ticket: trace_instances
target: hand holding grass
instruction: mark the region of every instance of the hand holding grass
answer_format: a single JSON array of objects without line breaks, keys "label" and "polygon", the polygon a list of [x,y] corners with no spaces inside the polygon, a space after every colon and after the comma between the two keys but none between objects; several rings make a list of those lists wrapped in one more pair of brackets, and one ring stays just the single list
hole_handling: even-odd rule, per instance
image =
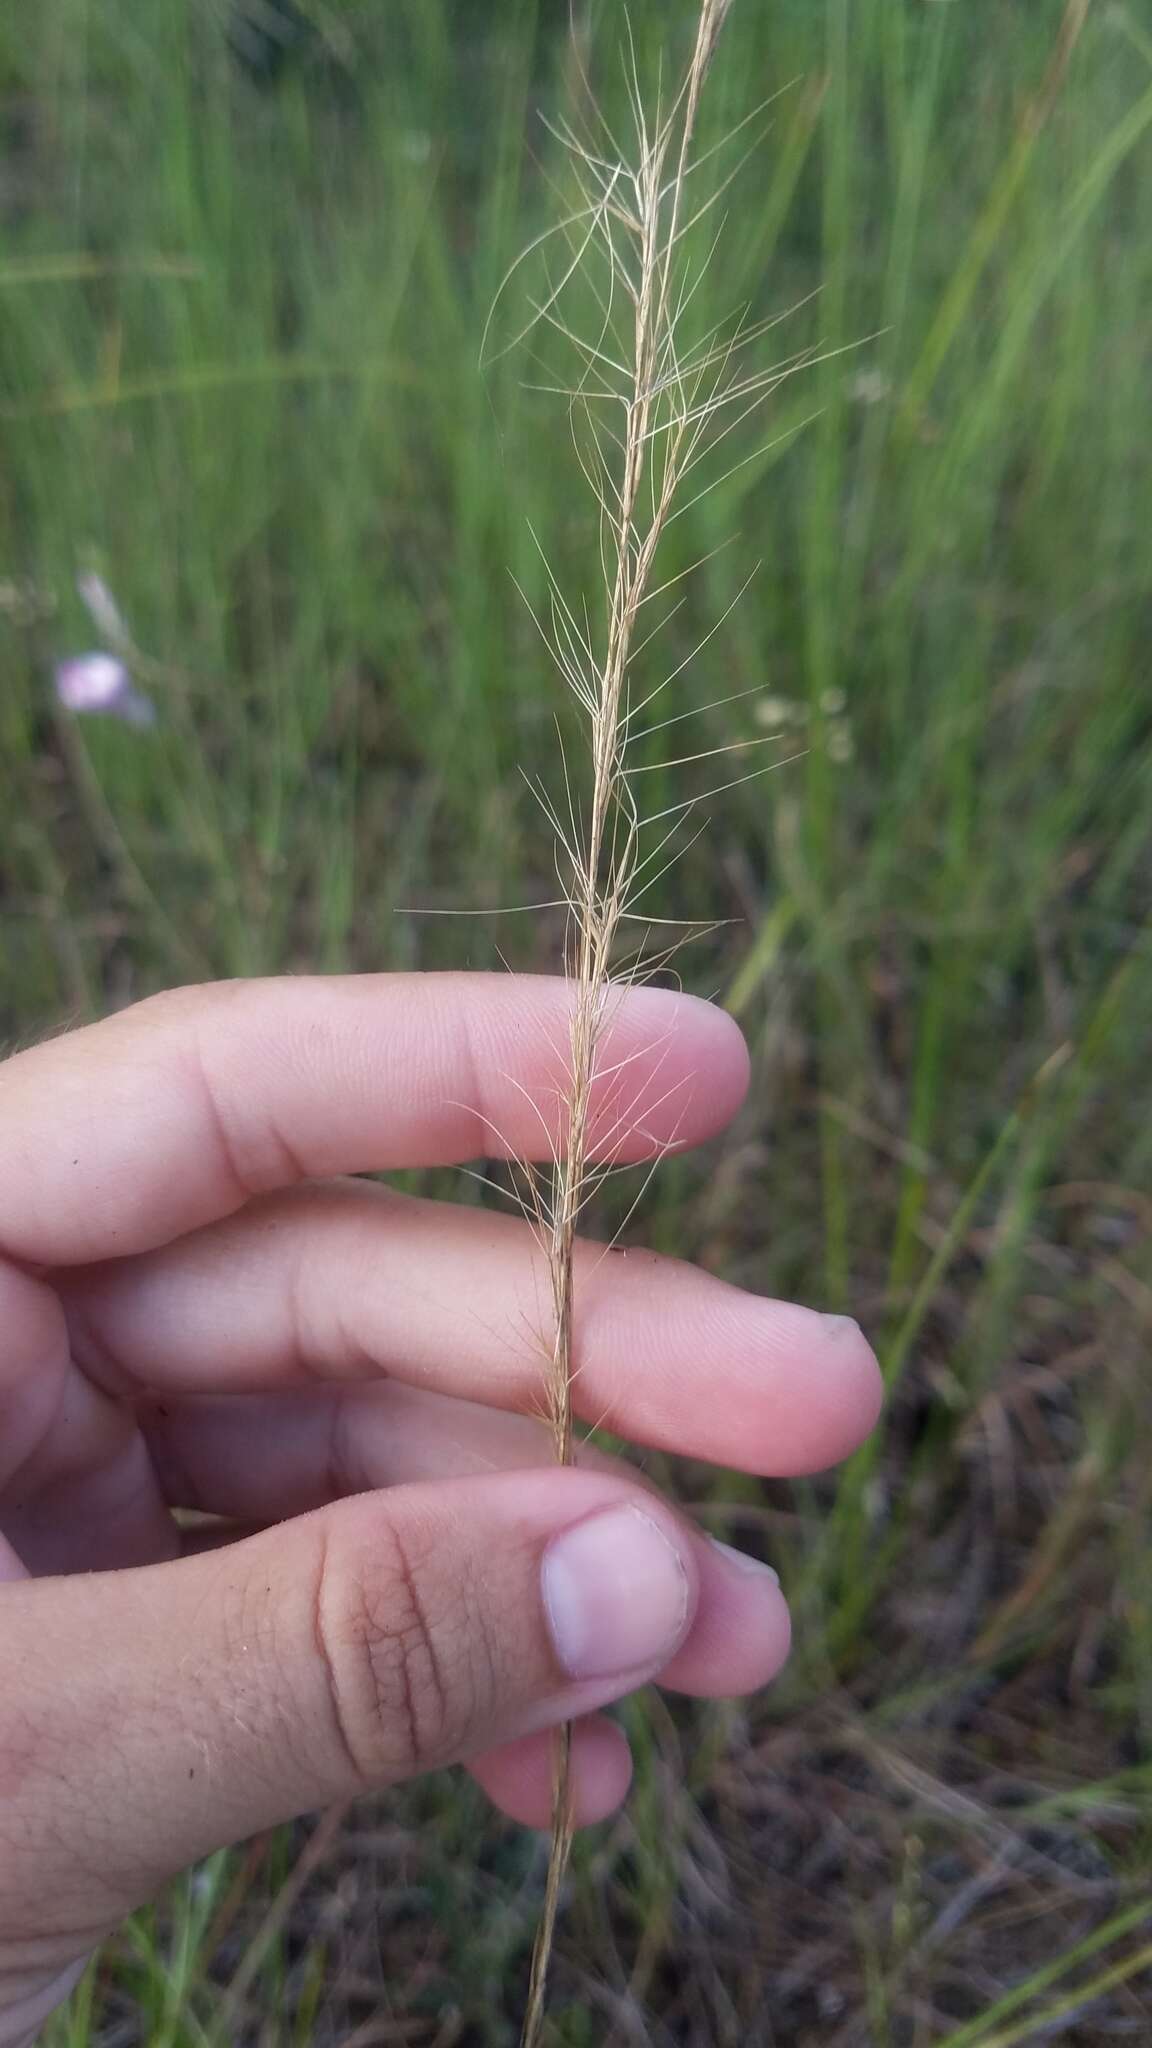
[{"label": "hand holding grass", "polygon": [[[585,1822],[612,1810],[628,1786],[624,1738],[595,1710],[651,1679],[700,1696],[737,1694],[770,1680],[787,1653],[787,1611],[772,1576],[717,1549],[626,1467],[597,1454],[557,1471],[536,1408],[548,1282],[526,1226],[482,1211],[414,1200],[341,1174],[464,1160],[492,1152],[496,1128],[519,1156],[547,1147],[548,1103],[562,1110],[569,987],[549,980],[450,976],[242,983],[176,993],[13,1058],[0,1072],[0,2044],[28,2041],[98,1939],[178,1868],[220,1845],[302,1812],[463,1758],[500,1807],[532,1825],[549,1823],[549,1728],[574,1720],[574,1811]],[[645,1443],[767,1474],[815,1470],[846,1454],[872,1425],[879,1395],[874,1359],[853,1324],[749,1296],[677,1263],[583,1246],[575,1334],[577,1411]],[[746,1054],[734,1025],[703,1003],[655,991],[634,991],[616,1007],[589,1140],[631,1157],[706,1138],[732,1116],[746,1085]],[[203,1510],[225,1522],[182,1532],[172,1509]]]}]

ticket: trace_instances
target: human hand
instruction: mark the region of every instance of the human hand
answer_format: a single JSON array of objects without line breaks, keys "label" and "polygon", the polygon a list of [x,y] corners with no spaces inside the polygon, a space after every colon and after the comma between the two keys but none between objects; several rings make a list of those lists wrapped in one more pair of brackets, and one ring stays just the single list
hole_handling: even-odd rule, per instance
[{"label": "human hand", "polygon": [[[559,1126],[569,994],[561,981],[475,975],[269,981],[177,991],[7,1061],[0,1083],[0,2045],[25,2044],[75,1980],[88,1950],[178,1869],[220,1846],[304,1812],[460,1759],[504,1810],[533,1826],[550,1820],[549,1728],[573,1719],[576,1817],[602,1817],[624,1796],[630,1767],[622,1733],[596,1709],[653,1679],[693,1695],[730,1696],[765,1684],[787,1654],[787,1610],[771,1573],[714,1546],[624,1464],[587,1452],[579,1470],[555,1470],[540,1412],[548,1285],[526,1225],[484,1210],[419,1201],[345,1174],[544,1152]],[[575,1401],[583,1418],[643,1443],[767,1475],[817,1470],[845,1455],[871,1428],[880,1402],[876,1362],[854,1323],[750,1296],[677,1262],[587,1246],[580,1257]],[[734,1024],[702,1002],[646,989],[623,998],[607,1032],[596,1112],[600,1151],[634,1159],[701,1140],[728,1122],[747,1086],[746,1051]],[[175,1507],[228,1518],[210,1537],[180,1529]]]}]

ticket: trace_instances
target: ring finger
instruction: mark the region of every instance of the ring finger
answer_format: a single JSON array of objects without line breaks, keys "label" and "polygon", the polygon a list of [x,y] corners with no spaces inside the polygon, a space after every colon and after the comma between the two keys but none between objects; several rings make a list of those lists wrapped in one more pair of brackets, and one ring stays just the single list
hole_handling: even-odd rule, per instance
[{"label": "ring finger", "polygon": [[[546,1428],[533,1420],[391,1383],[285,1395],[203,1397],[155,1403],[140,1416],[165,1492],[173,1504],[258,1523],[316,1509],[345,1494],[409,1481],[463,1478],[480,1472],[541,1466],[551,1454]],[[775,1676],[788,1652],[787,1608],[778,1596],[765,1598],[764,1576],[756,1564],[700,1538],[698,1571],[700,1594],[695,1625],[661,1678],[663,1685],[709,1698],[753,1690]],[[552,1809],[551,1738],[535,1734],[472,1760],[467,1768],[498,1807],[523,1825],[547,1827]],[[571,1766],[574,1815],[580,1826],[604,1819],[621,1804],[631,1780],[631,1758],[622,1729],[600,1714],[580,1721],[574,1729]],[[610,1470],[618,1461],[588,1445],[579,1452],[579,1462]]]},{"label": "ring finger", "polygon": [[[533,1420],[392,1383],[286,1395],[205,1397],[150,1403],[139,1415],[168,1502],[252,1525],[284,1520],[357,1493],[411,1482],[464,1480],[489,1472],[538,1469],[550,1463],[551,1451],[547,1428]],[[706,1697],[736,1696],[764,1684],[787,1654],[787,1620],[783,1602],[771,1603],[770,1627],[765,1631],[762,1575],[753,1559],[738,1560],[700,1533],[697,1548],[701,1595],[694,1628],[661,1679],[678,1691]],[[620,1469],[618,1461],[589,1446],[580,1453],[580,1463],[605,1470]]]}]

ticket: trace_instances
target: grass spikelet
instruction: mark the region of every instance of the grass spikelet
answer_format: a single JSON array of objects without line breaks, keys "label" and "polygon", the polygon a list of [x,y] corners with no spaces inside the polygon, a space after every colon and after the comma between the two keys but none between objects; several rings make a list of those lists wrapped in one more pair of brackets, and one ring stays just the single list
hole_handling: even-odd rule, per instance
[{"label": "grass spikelet", "polygon": [[[672,675],[635,702],[632,682],[637,658],[651,637],[644,608],[668,589],[654,575],[661,539],[681,508],[709,487],[709,458],[802,360],[747,371],[747,351],[775,323],[738,316],[712,324],[700,312],[714,240],[708,219],[729,180],[716,174],[703,194],[696,175],[717,153],[693,153],[702,91],[732,0],[702,0],[690,61],[670,102],[648,106],[626,21],[624,55],[632,144],[621,150],[588,88],[583,111],[554,128],[575,182],[576,204],[524,254],[544,266],[545,280],[528,323],[508,346],[550,332],[576,364],[574,382],[539,386],[567,395],[577,461],[598,509],[601,586],[595,604],[570,602],[547,563],[548,615],[536,620],[556,667],[577,702],[587,734],[590,792],[581,811],[565,760],[563,802],[534,789],[556,837],[559,878],[569,910],[567,961],[572,1000],[562,1144],[548,1178],[528,1173],[528,1206],[546,1255],[551,1292],[552,1334],[545,1401],[558,1463],[573,1461],[574,1253],[579,1221],[623,1134],[604,1127],[603,1103],[594,1110],[603,1038],[613,993],[669,957],[621,959],[621,928],[629,918],[643,923],[642,895],[678,855],[677,834],[702,796],[645,817],[637,800],[637,740],[675,719],[640,722]],[[572,1836],[571,1729],[563,1729],[555,1742],[553,1829],[542,1914],[532,1964],[522,2048],[536,2048],[544,2026],[547,1974]],[[566,304],[578,284],[595,310],[594,332],[569,323]],[[715,750],[689,749],[680,759],[698,763]]]}]

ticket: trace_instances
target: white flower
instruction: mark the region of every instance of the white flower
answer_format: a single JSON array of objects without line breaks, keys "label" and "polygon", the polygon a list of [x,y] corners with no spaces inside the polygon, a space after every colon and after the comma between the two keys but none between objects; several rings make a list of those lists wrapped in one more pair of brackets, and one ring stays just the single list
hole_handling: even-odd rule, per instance
[{"label": "white flower", "polygon": [[117,657],[102,651],[94,651],[65,659],[55,669],[55,694],[62,707],[76,714],[101,714],[116,717],[130,724],[144,726],[154,722],[155,711],[151,701],[134,687],[128,667]]},{"label": "white flower", "polygon": [[767,695],[755,705],[754,714],[757,723],[764,727],[774,727],[805,723],[807,715],[806,705],[779,696]]},{"label": "white flower", "polygon": [[893,395],[893,382],[885,373],[877,368],[860,372],[851,381],[849,387],[850,394],[857,403],[867,406],[885,403]]}]

